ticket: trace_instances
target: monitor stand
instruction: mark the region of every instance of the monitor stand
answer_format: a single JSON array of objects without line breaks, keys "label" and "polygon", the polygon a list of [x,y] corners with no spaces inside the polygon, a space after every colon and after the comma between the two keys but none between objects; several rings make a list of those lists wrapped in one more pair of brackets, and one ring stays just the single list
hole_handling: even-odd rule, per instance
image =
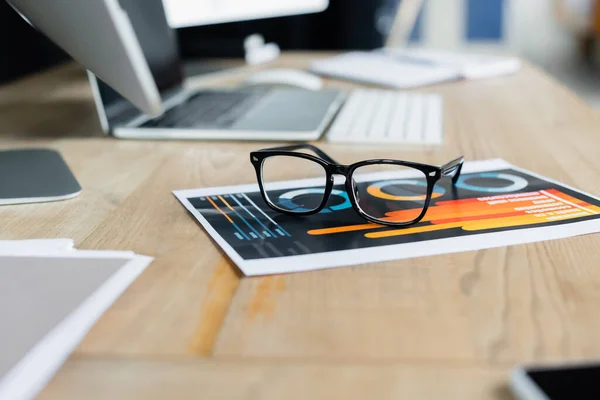
[{"label": "monitor stand", "polygon": [[44,149],[24,149],[20,150],[8,150],[0,151],[0,205],[46,202],[70,199],[77,196],[81,193],[81,187],[60,154],[56,150]]}]

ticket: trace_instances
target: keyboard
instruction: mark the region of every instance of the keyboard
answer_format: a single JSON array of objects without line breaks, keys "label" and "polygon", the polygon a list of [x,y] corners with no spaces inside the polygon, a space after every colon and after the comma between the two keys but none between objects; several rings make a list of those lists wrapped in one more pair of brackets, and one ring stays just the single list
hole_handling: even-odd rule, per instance
[{"label": "keyboard", "polygon": [[392,143],[438,145],[443,142],[443,101],[441,95],[374,89],[359,89],[353,91],[328,131],[326,137],[329,142],[342,143]]},{"label": "keyboard", "polygon": [[268,94],[268,90],[251,90],[247,91],[229,91],[219,92],[205,91],[194,94],[184,102],[168,110],[164,114],[141,125],[142,128],[206,128],[225,129],[230,127],[241,117],[254,107],[261,98]]}]

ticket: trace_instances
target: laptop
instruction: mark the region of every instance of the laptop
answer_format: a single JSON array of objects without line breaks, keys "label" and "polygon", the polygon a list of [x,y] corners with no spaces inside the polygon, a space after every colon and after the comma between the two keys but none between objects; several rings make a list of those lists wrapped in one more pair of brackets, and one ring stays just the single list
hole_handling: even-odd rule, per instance
[{"label": "laptop", "polygon": [[30,24],[46,35],[90,71],[89,77],[101,124],[105,133],[121,138],[134,139],[216,139],[297,141],[318,139],[334,117],[345,99],[344,93],[334,89],[315,91],[291,88],[253,88],[224,90],[193,90],[184,88],[184,77],[175,32],[169,26],[161,0],[102,0],[86,1],[56,0],[48,1],[6,0]]}]

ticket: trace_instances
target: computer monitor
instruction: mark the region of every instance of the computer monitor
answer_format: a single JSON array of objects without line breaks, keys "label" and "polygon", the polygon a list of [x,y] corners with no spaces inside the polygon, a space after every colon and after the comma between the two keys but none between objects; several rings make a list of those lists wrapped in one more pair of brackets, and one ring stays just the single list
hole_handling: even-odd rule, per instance
[{"label": "computer monitor", "polygon": [[178,28],[257,19],[310,13],[324,11],[328,6],[329,0],[163,0],[164,5],[170,27]]}]

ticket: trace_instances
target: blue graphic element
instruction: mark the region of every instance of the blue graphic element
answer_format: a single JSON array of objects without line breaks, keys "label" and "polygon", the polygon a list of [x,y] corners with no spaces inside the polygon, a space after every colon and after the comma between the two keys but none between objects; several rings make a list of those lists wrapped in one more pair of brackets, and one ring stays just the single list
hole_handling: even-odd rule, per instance
[{"label": "blue graphic element", "polygon": [[427,188],[427,183],[423,181],[417,180],[404,179],[400,180],[388,180],[377,182],[373,184],[369,185],[377,188],[383,188],[387,186],[394,185],[408,185],[419,186]]},{"label": "blue graphic element", "polygon": [[286,235],[282,230],[277,228],[277,229],[274,230],[282,236],[286,236]]},{"label": "blue graphic element", "polygon": [[[233,226],[234,226],[241,236],[247,240],[251,240],[250,239],[240,228],[235,222],[232,222]],[[236,236],[240,237],[237,235],[236,235]]]},{"label": "blue graphic element", "polygon": [[[465,176],[461,176],[456,184],[456,187],[467,190],[489,193],[506,193],[520,190],[528,186],[528,181],[521,177],[509,174],[499,173],[492,172],[494,173],[486,173],[470,174]],[[473,178],[487,178],[507,180],[513,182],[512,185],[504,187],[485,187],[467,184],[466,181]]]},{"label": "blue graphic element", "polygon": [[504,12],[504,0],[467,0],[466,9],[466,27],[465,36],[468,41],[486,40],[497,41],[501,41],[504,36],[503,28]]},{"label": "blue graphic element", "polygon": [[[311,194],[319,194],[323,195],[325,190],[324,188],[310,188],[306,189],[300,189],[284,193],[279,198],[279,202],[282,208],[292,211],[299,212],[313,211],[310,209],[304,208],[294,203],[294,198],[302,195]],[[351,208],[351,204],[347,194],[345,191],[335,189],[331,191],[331,195],[342,197],[345,201],[341,204],[322,209],[321,213],[330,213],[333,211],[337,211],[349,208]]]},{"label": "blue graphic element", "polygon": [[[245,218],[234,209],[232,208],[234,213],[242,220],[249,229],[261,238],[263,237],[248,223],[248,222]],[[231,194],[229,197],[235,200],[235,199]]]},{"label": "blue graphic element", "polygon": [[[409,185],[422,187],[427,188],[428,186],[427,182],[422,180],[403,179],[399,180],[387,180],[374,183],[368,187],[378,189],[382,192],[378,195],[368,192],[376,197],[391,196],[396,197],[396,200],[415,200],[416,198],[424,196],[424,194],[417,195],[406,190],[407,194],[403,195],[390,194],[383,191],[384,187],[395,185]],[[433,192],[433,198],[439,197],[443,196],[446,192],[445,188],[441,186],[435,185]]]},{"label": "blue graphic element", "polygon": [[235,196],[231,195],[231,198],[242,208],[251,216],[253,217],[256,222],[257,222],[266,230],[262,233],[267,237],[275,236],[263,223],[238,200]]},{"label": "blue graphic element", "polygon": [[[238,232],[234,232],[234,234],[238,239],[243,240],[244,240],[244,237]],[[234,225],[235,227],[235,224]],[[237,226],[236,227],[237,229]]]},{"label": "blue graphic element", "polygon": [[280,229],[279,233],[283,232],[285,233],[280,235],[285,236],[291,237],[292,235],[290,234],[278,224],[271,218],[261,209],[244,193],[240,194],[257,210],[268,220]]}]

